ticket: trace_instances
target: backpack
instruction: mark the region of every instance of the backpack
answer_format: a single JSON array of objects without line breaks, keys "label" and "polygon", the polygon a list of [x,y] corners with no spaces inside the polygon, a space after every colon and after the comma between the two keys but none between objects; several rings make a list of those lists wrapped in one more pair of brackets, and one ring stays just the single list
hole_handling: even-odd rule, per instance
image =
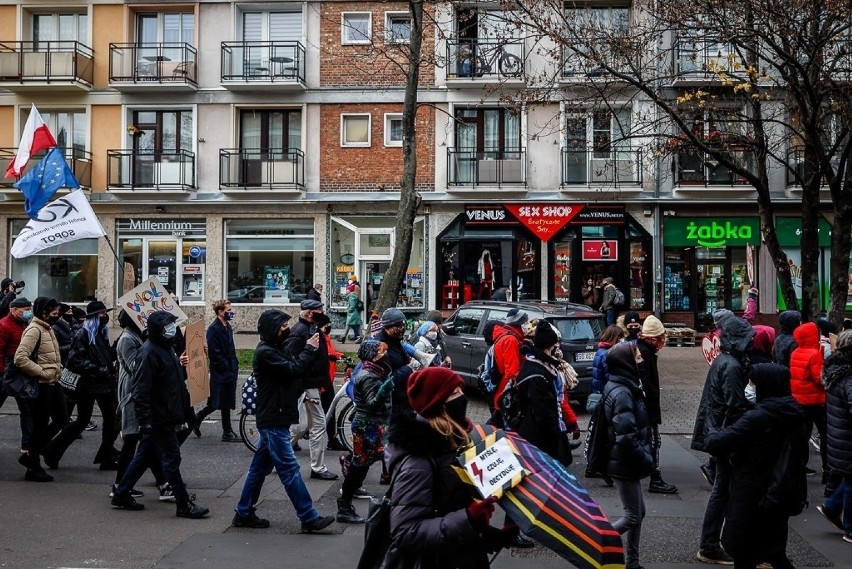
[{"label": "backpack", "polygon": [[588,428],[588,432],[585,443],[584,453],[587,463],[587,469],[590,471],[605,474],[610,454],[610,443],[608,434],[607,423],[605,412],[605,399],[601,399],[592,412],[589,421]]},{"label": "backpack", "polygon": [[494,364],[494,344],[487,350],[484,361],[477,369],[477,387],[482,394],[487,397],[494,393],[498,387],[501,375]]},{"label": "backpack", "polygon": [[535,374],[526,377],[519,381],[516,379],[508,382],[504,390],[499,398],[499,410],[504,429],[514,430],[518,428],[525,418],[526,412],[526,402],[520,392],[519,386],[530,379],[535,378],[545,379],[543,375],[539,374]]},{"label": "backpack", "polygon": [[613,301],[613,306],[623,306],[626,301],[625,297],[622,291],[618,288],[614,286],[614,293],[615,295]]},{"label": "backpack", "polygon": [[355,399],[354,391],[356,379],[357,379],[359,374],[363,367],[363,362],[359,361],[348,380],[345,384],[345,392],[347,397],[354,403]]},{"label": "backpack", "polygon": [[808,452],[807,443],[799,440],[794,433],[790,433],[784,438],[783,443],[770,476],[768,489],[759,504],[760,509],[778,511],[789,516],[797,516],[809,505],[806,466],[808,459]]}]

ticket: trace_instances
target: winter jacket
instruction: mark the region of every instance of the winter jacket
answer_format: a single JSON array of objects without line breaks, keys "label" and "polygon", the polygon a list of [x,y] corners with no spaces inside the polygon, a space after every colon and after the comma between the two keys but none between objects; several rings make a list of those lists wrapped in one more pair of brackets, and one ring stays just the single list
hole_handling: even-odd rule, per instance
[{"label": "winter jacket", "polygon": [[386,424],[390,419],[392,399],[392,387],[382,389],[382,385],[388,382],[392,386],[394,381],[388,378],[388,370],[383,365],[365,361],[354,380],[355,418],[381,422]]},{"label": "winter jacket", "polygon": [[797,346],[792,334],[795,328],[801,324],[801,312],[793,310],[788,310],[780,313],[779,320],[780,333],[776,338],[773,349],[775,362],[789,367],[791,353]]},{"label": "winter jacket", "polygon": [[557,371],[552,365],[534,356],[525,359],[517,376],[517,382],[520,401],[525,411],[521,422],[516,429],[517,433],[526,440],[566,466],[572,463],[572,456],[567,444],[566,423],[556,395],[562,384],[557,376]]},{"label": "winter jacket", "polygon": [[602,393],[605,386],[609,378],[609,372],[606,363],[606,354],[613,344],[606,342],[600,342],[592,363],[591,374],[591,393]]},{"label": "winter jacket", "polygon": [[607,435],[609,440],[610,454],[606,467],[606,474],[614,478],[626,480],[639,480],[650,476],[653,466],[653,458],[651,440],[651,425],[649,421],[642,390],[639,384],[639,372],[632,354],[632,349],[621,349],[609,352],[607,358],[610,371],[610,379],[604,389],[602,398],[599,405],[603,405]]},{"label": "winter jacket", "polygon": [[602,300],[600,309],[604,311],[611,308],[614,308],[614,304],[616,293],[616,288],[614,284],[610,283],[604,287]]},{"label": "winter jacket", "polygon": [[375,334],[374,339],[388,344],[386,360],[391,370],[388,376],[393,379],[394,385],[392,401],[392,415],[391,422],[395,422],[396,415],[413,413],[407,395],[407,381],[413,370],[408,364],[411,358],[405,352],[401,340],[390,337],[384,329]]},{"label": "winter jacket", "polygon": [[66,365],[70,353],[71,347],[75,333],[70,324],[61,318],[52,328],[59,344],[61,361],[63,366]]},{"label": "winter jacket", "polygon": [[390,473],[393,479],[390,527],[393,544],[408,553],[424,557],[424,568],[447,569],[485,569],[489,567],[488,552],[497,550],[497,528],[491,527],[482,538],[468,520],[466,507],[473,502],[475,494],[473,487],[464,483],[454,469],[455,449],[451,448],[445,438],[431,428],[426,420],[412,413],[399,417],[388,433],[388,449]]},{"label": "winter jacket", "polygon": [[260,341],[256,347],[253,362],[253,369],[258,387],[256,420],[259,428],[287,428],[291,425],[299,423],[298,401],[305,388],[301,380],[304,370],[314,362],[316,350],[308,345],[295,357],[283,346],[285,338],[278,338],[278,332],[281,326],[289,317],[279,310],[268,310],[261,314],[257,324]]},{"label": "winter jacket", "polygon": [[357,308],[360,294],[360,288],[356,288],[356,290],[348,293],[346,298],[347,304],[346,326],[360,326],[362,323],[361,311],[360,313]]},{"label": "winter jacket", "polygon": [[[53,384],[58,383],[61,372],[61,361],[58,342],[52,329],[46,322],[33,316],[31,323],[27,326],[22,335],[13,359],[16,366],[21,369],[29,376],[38,378],[39,383]],[[38,343],[38,351],[34,360],[29,358]]]},{"label": "winter jacket", "polygon": [[221,384],[236,383],[238,376],[238,361],[232,327],[228,323],[224,324],[217,318],[206,329],[206,339],[210,368],[210,380],[212,384]]},{"label": "winter jacket", "polygon": [[10,304],[18,295],[14,292],[7,292],[0,300],[0,319],[4,318],[10,314]]},{"label": "winter jacket", "polygon": [[793,333],[797,346],[790,356],[791,387],[793,396],[800,405],[825,405],[826,399],[825,388],[821,380],[824,361],[824,354],[820,342],[820,335],[817,325],[811,321],[796,328]]},{"label": "winter jacket", "polygon": [[143,343],[141,336],[134,330],[126,327],[120,335],[116,343],[116,353],[119,365],[118,400],[118,408],[121,413],[121,431],[125,434],[137,434],[139,430],[139,423],[136,417],[135,406],[132,399],[135,383],[135,375],[138,364],[138,355]]},{"label": "winter jacket", "polygon": [[8,314],[0,320],[0,377],[4,373],[7,362],[11,362],[14,358],[15,353],[21,340],[21,337],[27,325],[24,321],[19,319],[12,314]]},{"label": "winter jacket", "polygon": [[848,355],[838,351],[825,361],[823,372],[823,378],[826,385],[827,395],[826,407],[827,415],[827,459],[829,468],[833,471],[838,471],[848,475],[852,475],[852,354]]},{"label": "winter jacket", "polygon": [[315,300],[319,302],[322,302],[322,298],[319,292],[313,287],[312,287],[307,291],[306,295],[306,299],[309,300]]},{"label": "winter jacket", "polygon": [[707,432],[717,430],[732,424],[750,408],[744,393],[750,371],[750,363],[747,353],[751,348],[755,332],[753,328],[745,321],[737,317],[726,320],[722,325],[720,343],[721,352],[712,362],[705,381],[695,421],[691,449],[705,451],[705,439]]},{"label": "winter jacket", "polygon": [[493,337],[495,341],[494,346],[494,365],[500,377],[500,381],[494,395],[494,407],[499,409],[499,397],[503,392],[509,380],[516,378],[520,370],[523,359],[521,355],[521,348],[523,340],[523,333],[520,327],[507,325],[494,327]]},{"label": "winter jacket", "polygon": [[[328,363],[329,359],[328,347],[323,333],[319,332],[320,336],[319,346],[313,353],[313,359],[308,367],[301,373],[301,379],[304,389],[316,388],[316,389],[333,387],[329,373]],[[285,347],[294,358],[303,353],[307,342],[317,331],[317,327],[303,318],[299,318],[299,322],[292,326],[289,335],[284,343]]]},{"label": "winter jacket", "polygon": [[115,353],[110,345],[107,337],[99,331],[95,338],[95,343],[90,342],[87,329],[81,329],[75,334],[68,360],[67,366],[71,371],[79,374],[80,378],[77,385],[77,391],[92,394],[116,393],[117,381],[114,374],[116,358]]},{"label": "winter jacket", "polygon": [[138,351],[137,364],[132,381],[135,386],[133,390],[132,399],[137,421],[140,426],[148,426],[164,428],[173,428],[187,422],[188,393],[179,359],[174,350],[172,341],[163,336],[165,327],[172,317],[168,312],[156,312],[147,318],[147,338]]},{"label": "winter jacket", "polygon": [[656,350],[651,346],[641,339],[635,340],[643,361],[638,364],[641,383],[645,396],[645,403],[649,420],[652,425],[661,425],[660,387],[660,381],[658,367],[658,358]]}]

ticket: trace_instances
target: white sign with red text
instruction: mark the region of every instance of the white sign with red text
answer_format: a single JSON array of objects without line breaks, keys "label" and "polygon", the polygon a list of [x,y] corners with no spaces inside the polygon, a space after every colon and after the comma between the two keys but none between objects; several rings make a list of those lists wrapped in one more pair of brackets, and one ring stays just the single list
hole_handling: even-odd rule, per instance
[{"label": "white sign with red text", "polygon": [[464,466],[469,476],[484,498],[492,495],[500,497],[502,493],[518,484],[526,473],[517,457],[512,450],[507,439],[502,438],[472,457]]}]

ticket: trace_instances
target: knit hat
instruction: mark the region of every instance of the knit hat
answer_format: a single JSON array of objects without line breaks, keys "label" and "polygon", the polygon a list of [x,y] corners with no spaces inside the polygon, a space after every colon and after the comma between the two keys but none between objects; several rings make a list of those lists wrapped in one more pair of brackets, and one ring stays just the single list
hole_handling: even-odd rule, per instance
[{"label": "knit hat", "polygon": [[372,334],[381,331],[383,328],[383,322],[382,320],[377,318],[378,319],[372,320],[370,322],[370,333]]},{"label": "knit hat", "polygon": [[33,306],[30,300],[23,296],[18,296],[9,304],[10,308],[20,308]]},{"label": "knit hat", "polygon": [[835,345],[836,351],[840,351],[850,353],[852,353],[852,329],[844,330],[840,332],[836,339]]},{"label": "knit hat", "polygon": [[404,313],[397,308],[392,307],[385,310],[381,317],[383,324],[383,328],[388,328],[400,324],[405,323],[406,319]]},{"label": "knit hat", "polygon": [[362,361],[373,361],[378,352],[379,348],[381,342],[371,339],[363,340],[359,347],[358,354],[358,358]]},{"label": "knit hat", "polygon": [[662,323],[657,317],[650,315],[645,320],[642,326],[642,335],[648,337],[653,337],[660,336],[665,334],[665,329]]},{"label": "knit hat", "polygon": [[533,343],[537,348],[546,349],[551,347],[559,343],[560,339],[559,333],[551,324],[544,320],[540,320],[536,327],[533,339]]},{"label": "knit hat", "polygon": [[517,308],[512,308],[507,314],[505,322],[508,325],[519,326],[523,324],[528,321],[529,317],[527,313]]},{"label": "knit hat", "polygon": [[455,372],[446,367],[436,366],[422,369],[411,374],[408,380],[407,395],[412,408],[416,413],[424,417],[436,414],[440,407],[458,387],[463,387],[464,383],[461,377]]},{"label": "knit hat", "polygon": [[609,284],[613,282],[613,278],[611,277],[606,277],[602,280],[605,284]]},{"label": "knit hat", "polygon": [[84,310],[81,308],[76,306],[72,308],[73,318],[78,320],[86,318],[86,314]]},{"label": "knit hat", "polygon": [[632,324],[638,324],[641,326],[642,322],[638,312],[634,311],[627,311],[624,315],[623,321],[625,326]]}]

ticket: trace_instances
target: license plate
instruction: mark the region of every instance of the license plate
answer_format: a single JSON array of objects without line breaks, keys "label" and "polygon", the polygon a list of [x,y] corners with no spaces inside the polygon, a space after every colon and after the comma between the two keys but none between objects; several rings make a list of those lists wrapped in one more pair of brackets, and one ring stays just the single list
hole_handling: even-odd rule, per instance
[{"label": "license plate", "polygon": [[582,361],[593,361],[596,352],[579,352],[575,354],[575,361],[579,362]]}]

